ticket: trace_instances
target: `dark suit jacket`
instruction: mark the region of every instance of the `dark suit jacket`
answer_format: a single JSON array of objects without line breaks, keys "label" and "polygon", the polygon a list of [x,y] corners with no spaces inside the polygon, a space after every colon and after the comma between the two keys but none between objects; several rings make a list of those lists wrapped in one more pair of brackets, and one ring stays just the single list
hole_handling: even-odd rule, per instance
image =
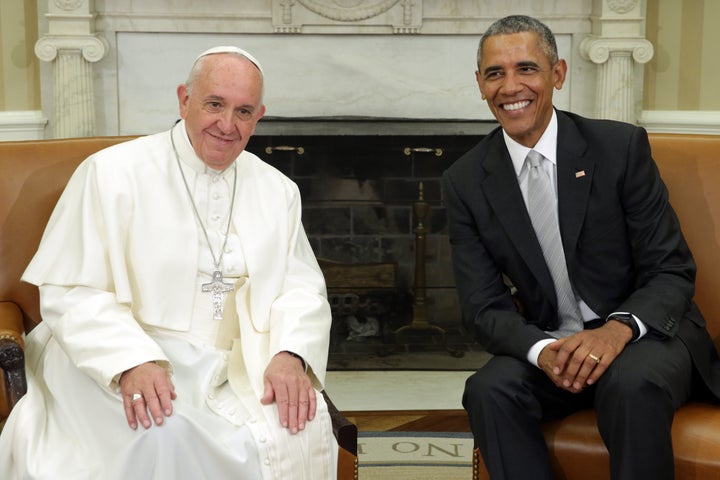
[{"label": "dark suit jacket", "polygon": [[[588,119],[558,110],[557,184],[560,229],[571,282],[575,290],[594,312],[603,318],[615,311],[632,312],[649,327],[651,337],[659,339],[678,335],[688,347],[699,371],[716,394],[720,394],[720,377],[712,380],[711,367],[717,356],[702,316],[692,300],[694,292],[695,263],[683,236],[676,216],[668,201],[668,193],[652,157],[645,129],[619,122]],[[444,199],[447,210],[455,276],[464,318],[489,353],[511,355],[524,360],[530,347],[558,326],[557,303],[552,280],[530,221],[502,133],[499,127],[450,167],[443,176]],[[520,315],[502,277],[503,273],[511,280],[524,307],[524,316]]]}]

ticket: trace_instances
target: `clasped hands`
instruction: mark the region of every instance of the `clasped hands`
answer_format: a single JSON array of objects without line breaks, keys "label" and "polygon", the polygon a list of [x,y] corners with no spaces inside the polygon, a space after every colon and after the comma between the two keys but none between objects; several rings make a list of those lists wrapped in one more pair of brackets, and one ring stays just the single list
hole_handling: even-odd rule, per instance
[{"label": "clasped hands", "polygon": [[[277,406],[281,425],[294,434],[304,429],[306,423],[314,418],[316,411],[316,393],[300,359],[282,351],[272,358],[264,374],[264,392],[260,402],[265,405],[275,402]],[[153,362],[147,362],[125,371],[121,376],[119,382],[126,417],[129,427],[136,430],[139,422],[146,429],[151,427],[153,422],[157,425],[162,425],[165,417],[172,415],[173,410],[172,401],[177,397],[171,377],[164,368]]]},{"label": "clasped hands", "polygon": [[585,330],[550,343],[542,350],[538,358],[538,365],[557,386],[573,393],[578,393],[589,385],[593,385],[602,375],[630,341],[632,337],[632,332],[630,328],[618,322],[612,321],[597,329]]}]

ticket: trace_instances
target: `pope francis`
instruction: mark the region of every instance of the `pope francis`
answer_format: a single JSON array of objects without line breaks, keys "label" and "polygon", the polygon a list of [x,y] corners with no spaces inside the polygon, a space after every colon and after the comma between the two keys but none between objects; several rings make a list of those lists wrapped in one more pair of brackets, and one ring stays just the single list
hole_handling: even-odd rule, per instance
[{"label": "pope francis", "polygon": [[38,250],[22,279],[40,287],[42,322],[27,338],[28,394],[15,406],[0,437],[0,479],[17,479],[236,479],[319,480],[336,478],[337,447],[322,394],[331,319],[324,281],[301,224],[301,202],[296,184],[244,149],[266,109],[262,103],[263,69],[251,54],[234,47],[215,47],[198,56],[185,83],[177,88],[181,120],[169,131],[132,140],[92,155],[78,167],[53,212]]}]

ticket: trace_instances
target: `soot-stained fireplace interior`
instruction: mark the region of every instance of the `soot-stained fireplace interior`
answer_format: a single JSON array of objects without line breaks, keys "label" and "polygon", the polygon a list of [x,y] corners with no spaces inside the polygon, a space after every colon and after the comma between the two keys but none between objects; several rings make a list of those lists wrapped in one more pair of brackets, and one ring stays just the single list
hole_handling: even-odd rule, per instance
[{"label": "soot-stained fireplace interior", "polygon": [[[315,122],[292,122],[289,129],[265,119],[246,148],[277,168],[298,183],[303,202],[303,223],[314,251],[325,273],[333,315],[331,350],[341,348],[349,342],[362,342],[372,338],[376,344],[390,344],[398,340],[394,334],[399,328],[417,321],[418,281],[418,263],[422,262],[424,288],[420,293],[427,321],[447,332],[449,337],[469,337],[462,329],[461,315],[454,284],[441,186],[441,173],[482,138],[495,125],[480,123],[464,128],[452,125],[436,129],[431,125],[405,123],[402,129],[384,127],[381,123]],[[412,342],[423,342],[423,333],[436,338],[436,332],[419,330],[412,335]],[[424,237],[419,245],[418,234]]]}]

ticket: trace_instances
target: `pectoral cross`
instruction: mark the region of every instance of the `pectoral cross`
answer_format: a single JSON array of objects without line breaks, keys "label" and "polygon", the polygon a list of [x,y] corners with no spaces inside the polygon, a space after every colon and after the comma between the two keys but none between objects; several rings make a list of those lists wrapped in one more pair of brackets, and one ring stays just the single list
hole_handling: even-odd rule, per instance
[{"label": "pectoral cross", "polygon": [[222,272],[219,270],[215,270],[213,274],[212,281],[201,285],[202,292],[212,292],[213,316],[213,320],[222,320],[223,316],[224,298],[224,294],[233,291],[234,287],[232,283],[227,283],[223,281]]}]

